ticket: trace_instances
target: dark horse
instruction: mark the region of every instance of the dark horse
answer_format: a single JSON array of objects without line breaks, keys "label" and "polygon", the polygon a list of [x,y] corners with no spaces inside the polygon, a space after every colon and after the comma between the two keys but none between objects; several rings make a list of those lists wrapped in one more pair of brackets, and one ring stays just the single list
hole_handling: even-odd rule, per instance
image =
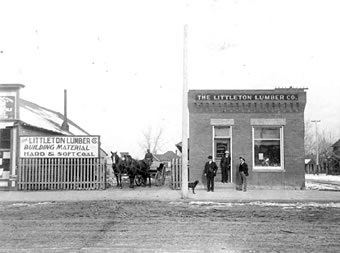
[{"label": "dark horse", "polygon": [[147,161],[144,158],[143,160],[139,160],[137,161],[138,165],[137,174],[142,179],[140,183],[141,184],[143,184],[145,186],[147,183],[147,179],[149,179],[149,187],[151,187],[151,177],[150,168],[151,164]]},{"label": "dark horse", "polygon": [[111,150],[112,168],[116,177],[117,183],[117,187],[123,188],[122,187],[122,174],[126,173],[126,170],[125,163],[117,154],[117,152],[112,152]]},{"label": "dark horse", "polygon": [[121,159],[117,154],[117,152],[112,152],[111,150],[112,167],[117,180],[117,187],[123,188],[122,187],[122,174],[127,174],[129,178],[130,184],[130,188],[134,188],[134,181],[136,173],[138,166],[137,161],[135,160],[129,155],[124,156],[124,159]]},{"label": "dark horse", "polygon": [[137,173],[138,167],[138,162],[129,155],[126,155],[125,160],[125,165],[127,169],[127,173],[129,177],[130,184],[130,188],[134,188],[134,183],[135,177]]}]

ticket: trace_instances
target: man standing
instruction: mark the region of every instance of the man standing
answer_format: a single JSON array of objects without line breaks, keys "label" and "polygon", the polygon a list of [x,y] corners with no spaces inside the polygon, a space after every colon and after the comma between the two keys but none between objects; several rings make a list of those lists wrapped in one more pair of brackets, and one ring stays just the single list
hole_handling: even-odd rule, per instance
[{"label": "man standing", "polygon": [[243,157],[240,157],[240,163],[239,168],[240,180],[241,180],[239,189],[244,191],[245,193],[247,190],[247,176],[249,175],[248,172],[248,166]]},{"label": "man standing", "polygon": [[230,179],[230,160],[231,160],[229,155],[229,151],[226,150],[221,160],[220,165],[222,173],[222,183],[228,183]]},{"label": "man standing", "polygon": [[217,170],[218,168],[215,162],[213,161],[212,160],[212,155],[208,156],[208,160],[205,165],[204,172],[204,176],[208,177],[207,178],[207,190],[208,192],[211,191],[213,192],[214,190],[214,178],[216,175]]}]

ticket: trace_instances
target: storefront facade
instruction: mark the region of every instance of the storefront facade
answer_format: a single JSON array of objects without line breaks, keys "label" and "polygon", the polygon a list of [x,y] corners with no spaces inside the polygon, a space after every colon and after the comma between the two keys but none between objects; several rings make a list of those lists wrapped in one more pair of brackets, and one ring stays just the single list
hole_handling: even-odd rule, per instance
[{"label": "storefront facade", "polygon": [[[190,90],[188,95],[190,150],[190,180],[203,179],[202,171],[208,155],[212,155],[217,164],[227,149],[231,155],[231,182],[237,185],[239,180],[238,173],[239,157],[244,157],[249,168],[248,186],[253,188],[303,189],[305,185],[304,166],[304,111],[306,103],[306,94],[305,89],[287,88],[269,90]],[[221,171],[220,167],[215,181],[221,181]]]},{"label": "storefront facade", "polygon": [[19,117],[19,107],[20,89],[24,87],[24,85],[18,84],[1,84],[0,87],[0,190],[3,189],[7,190],[16,188],[16,165],[17,149],[18,124]]},{"label": "storefront facade", "polygon": [[[71,150],[92,150],[92,146],[88,142],[85,149],[85,142],[81,143],[69,143],[61,147],[63,152],[59,155],[52,152],[50,157],[47,153],[41,151],[61,151],[56,148],[45,141],[45,137],[52,139],[55,137],[73,140],[73,136],[77,140],[92,138],[99,139],[99,136],[92,136],[69,119],[69,130],[62,129],[62,124],[65,117],[61,114],[20,98],[20,90],[25,86],[20,84],[0,84],[0,190],[18,190],[18,182],[24,182],[20,178],[19,167],[21,158],[44,159],[56,157],[71,158],[94,158],[105,159],[106,153],[100,148],[98,152],[91,154],[87,151],[79,152],[70,152],[69,147]],[[38,185],[43,185],[42,180],[47,180],[52,181],[52,177],[56,178],[56,172],[51,170],[48,177],[47,172],[42,169],[35,174],[32,171],[26,172],[31,174],[28,177]],[[31,141],[28,145],[22,145],[26,139],[34,139],[34,137],[39,137],[40,142],[35,142]],[[31,166],[37,168],[43,167],[36,164]],[[95,147],[99,146],[100,141],[95,142]],[[104,160],[100,161],[103,165]],[[39,145],[41,144],[48,144],[50,145]],[[56,163],[52,166],[56,167]],[[44,182],[45,186],[48,183]]]}]

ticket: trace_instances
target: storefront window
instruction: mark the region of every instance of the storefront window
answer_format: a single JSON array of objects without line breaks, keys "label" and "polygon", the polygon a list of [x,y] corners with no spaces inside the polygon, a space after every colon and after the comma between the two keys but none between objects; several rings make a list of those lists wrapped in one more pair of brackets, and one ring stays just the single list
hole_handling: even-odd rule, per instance
[{"label": "storefront window", "polygon": [[7,179],[9,175],[8,172],[10,169],[10,129],[0,129],[0,179]]},{"label": "storefront window", "polygon": [[275,168],[282,168],[282,127],[275,127],[269,126],[271,127],[254,127],[253,130],[254,142],[253,140],[254,150],[254,167]]}]

